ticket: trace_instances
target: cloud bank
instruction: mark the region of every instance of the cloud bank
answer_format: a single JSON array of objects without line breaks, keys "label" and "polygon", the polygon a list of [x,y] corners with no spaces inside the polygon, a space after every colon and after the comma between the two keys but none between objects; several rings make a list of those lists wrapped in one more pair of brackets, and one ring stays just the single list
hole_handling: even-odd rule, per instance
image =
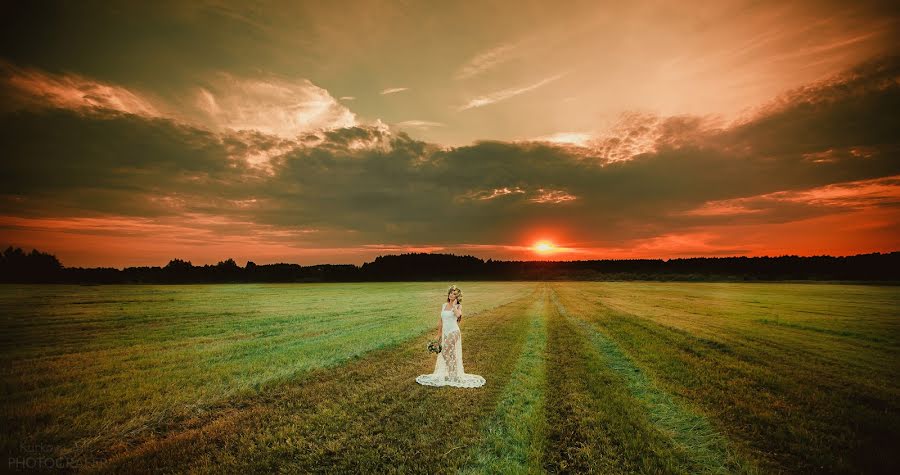
[{"label": "cloud bank", "polygon": [[[788,92],[737,123],[722,125],[694,116],[659,117],[635,114],[623,117],[615,136],[579,143],[481,141],[455,149],[425,142],[379,125],[359,125],[334,99],[307,83],[255,83],[222,81],[210,94],[204,109],[223,127],[212,130],[153,113],[152,105],[111,85],[78,100],[72,91],[95,91],[84,78],[48,81],[50,93],[29,96],[28,104],[0,113],[0,145],[4,149],[0,223],[8,239],[57,242],[62,236],[85,247],[120,236],[140,248],[139,232],[167,229],[168,246],[157,254],[173,257],[172,250],[208,246],[222,253],[239,246],[249,255],[294,256],[294,261],[361,262],[385,246],[395,249],[423,247],[479,252],[498,258],[531,258],[522,247],[547,236],[572,251],[568,258],[801,253],[848,253],[900,249],[900,117],[900,59],[889,57],[863,64],[829,80]],[[299,114],[281,130],[250,104],[276,114]],[[22,98],[28,81],[4,86],[6,98]],[[253,157],[265,157],[267,169],[257,167]],[[117,225],[97,228],[102,219]]]}]

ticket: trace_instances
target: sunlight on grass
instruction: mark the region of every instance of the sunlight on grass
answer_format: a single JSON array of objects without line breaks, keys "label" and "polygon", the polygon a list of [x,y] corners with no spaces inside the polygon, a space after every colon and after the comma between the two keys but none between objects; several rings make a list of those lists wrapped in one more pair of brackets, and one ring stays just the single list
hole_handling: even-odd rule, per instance
[{"label": "sunlight on grass", "polygon": [[[153,433],[178,420],[203,414],[213,403],[297,378],[313,369],[334,366],[380,348],[396,345],[433,327],[447,290],[441,283],[362,283],[356,284],[137,285],[119,286],[0,286],[0,313],[5,321],[2,340],[4,398],[3,411],[8,429],[2,442],[8,453],[27,441],[70,447],[75,455]],[[457,282],[466,291],[465,318],[475,318],[484,310],[509,302],[526,292],[532,284]]]},{"label": "sunlight on grass", "polygon": [[423,347],[436,328],[446,289],[441,283],[393,283],[85,286],[53,285],[3,285],[0,290],[3,403],[0,446],[13,456],[29,443],[55,447],[52,456],[72,457],[86,470],[129,472],[307,472],[329,467],[341,472],[386,471],[552,472],[730,473],[743,472],[792,472],[896,473],[899,461],[892,450],[900,435],[900,388],[894,374],[900,365],[900,287],[827,284],[623,282],[457,282],[465,291],[466,370],[486,376],[487,384],[479,390],[417,386],[414,376],[432,370],[435,356]]}]

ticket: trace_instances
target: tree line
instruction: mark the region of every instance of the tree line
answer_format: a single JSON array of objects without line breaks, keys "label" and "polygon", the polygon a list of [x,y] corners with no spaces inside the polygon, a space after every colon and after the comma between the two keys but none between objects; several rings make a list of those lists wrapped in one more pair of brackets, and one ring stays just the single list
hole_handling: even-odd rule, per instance
[{"label": "tree line", "polygon": [[258,265],[249,260],[242,268],[231,257],[214,265],[195,266],[189,261],[174,258],[165,266],[147,266],[119,268],[107,267],[85,268],[63,266],[56,256],[33,249],[30,253],[10,246],[0,256],[0,283],[63,283],[96,284],[153,283],[328,282],[494,280],[656,280],[709,281],[835,280],[840,281],[900,281],[900,252],[859,254],[852,256],[806,256],[786,255],[774,257],[700,257],[667,259],[610,259],[567,261],[506,261],[437,253],[410,253],[380,256],[359,266],[351,264],[324,264],[305,266],[288,263]]}]

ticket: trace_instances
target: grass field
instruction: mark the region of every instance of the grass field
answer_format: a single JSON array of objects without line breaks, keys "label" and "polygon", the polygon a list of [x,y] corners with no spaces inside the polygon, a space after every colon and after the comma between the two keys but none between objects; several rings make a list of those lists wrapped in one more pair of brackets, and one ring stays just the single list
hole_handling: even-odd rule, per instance
[{"label": "grass field", "polygon": [[900,287],[811,283],[513,282],[456,282],[465,293],[463,329],[465,371],[485,376],[488,384],[478,389],[435,388],[416,385],[414,377],[432,371],[435,357],[424,350],[426,341],[435,335],[444,288],[440,283],[405,283],[88,286],[0,285],[0,313],[2,320],[2,440],[4,471],[45,466],[81,472],[398,472],[531,473],[560,472],[631,473],[900,473],[900,380]]}]

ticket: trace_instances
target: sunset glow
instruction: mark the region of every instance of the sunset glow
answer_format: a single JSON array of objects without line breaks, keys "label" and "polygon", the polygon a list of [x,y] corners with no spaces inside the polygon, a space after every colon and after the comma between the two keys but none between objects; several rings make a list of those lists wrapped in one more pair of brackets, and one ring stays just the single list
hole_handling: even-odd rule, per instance
[{"label": "sunset glow", "polygon": [[540,241],[536,243],[533,247],[534,251],[540,254],[545,254],[550,253],[556,250],[555,246],[551,242],[547,241]]},{"label": "sunset glow", "polygon": [[[45,8],[34,2],[13,2],[3,13],[5,41],[0,48],[0,155],[4,169],[0,200],[0,243],[55,254],[65,266],[163,265],[175,257],[201,265],[232,258],[241,263],[361,264],[381,255],[416,249],[496,259],[604,259],[745,255],[845,255],[900,250],[900,118],[900,53],[897,18],[879,2],[621,2],[612,4],[499,1],[484,9],[461,2],[402,4],[367,1],[247,3],[229,2],[136,2],[120,8],[65,2]],[[108,28],[142,19],[141,28]]]}]

